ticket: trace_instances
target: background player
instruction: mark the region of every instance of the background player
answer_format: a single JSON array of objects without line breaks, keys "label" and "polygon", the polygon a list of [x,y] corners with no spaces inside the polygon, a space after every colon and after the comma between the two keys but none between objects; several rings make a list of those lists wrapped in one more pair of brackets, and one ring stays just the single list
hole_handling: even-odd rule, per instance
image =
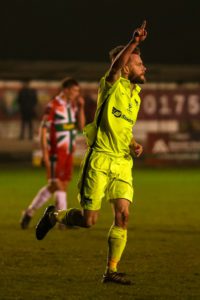
[{"label": "background player", "polygon": [[77,129],[82,130],[85,124],[84,105],[84,100],[80,95],[80,88],[78,82],[72,78],[67,78],[63,80],[60,93],[48,103],[43,118],[41,126],[41,143],[44,162],[47,170],[47,174],[49,181],[48,185],[39,190],[39,191],[31,203],[25,211],[20,222],[22,229],[27,228],[29,223],[35,212],[38,209],[55,193],[55,197],[56,209],[66,209],[67,197],[66,190],[72,175],[73,159],[73,153],[75,149],[75,140]]},{"label": "background player", "polygon": [[62,211],[57,211],[54,206],[49,206],[36,227],[36,236],[38,240],[43,239],[49,230],[58,222],[70,225],[75,225],[83,227],[90,227],[96,223],[102,199],[106,197],[112,203],[114,215],[114,222],[110,229],[108,237],[108,252],[106,272],[103,276],[103,283],[112,282],[122,284],[130,284],[131,282],[124,277],[124,274],[117,272],[117,266],[120,260],[126,244],[127,238],[127,230],[129,211],[129,206],[133,198],[132,171],[133,162],[130,153],[130,146],[134,151],[136,156],[140,156],[142,152],[142,146],[137,143],[132,137],[132,128],[136,121],[140,105],[140,99],[139,94],[140,88],[136,83],[144,83],[146,70],[141,59],[139,50],[137,47],[141,41],[145,40],[147,33],[145,27],[147,22],[144,22],[140,28],[136,29],[130,42],[125,46],[119,46],[111,51],[112,62],[109,70],[105,76],[101,79],[98,97],[98,104],[94,122],[86,127],[86,133],[90,147],[86,156],[79,185],[79,197],[83,210],[73,208]]}]

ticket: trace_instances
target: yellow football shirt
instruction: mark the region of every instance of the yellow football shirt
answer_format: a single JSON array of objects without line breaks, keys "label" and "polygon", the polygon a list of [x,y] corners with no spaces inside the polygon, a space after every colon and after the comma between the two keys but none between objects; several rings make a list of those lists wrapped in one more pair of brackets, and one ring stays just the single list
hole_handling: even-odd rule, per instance
[{"label": "yellow football shirt", "polygon": [[[92,144],[96,150],[110,154],[110,155],[119,156],[125,155],[129,153],[129,147],[132,137],[132,129],[136,121],[141,101],[139,95],[141,89],[137,84],[131,92],[131,85],[130,81],[122,77],[121,77],[112,85],[107,82],[105,76],[101,79],[98,94],[97,110],[95,115],[94,122],[86,126],[84,131],[88,139],[88,143],[91,147]],[[99,126],[97,126],[99,113],[100,113],[103,102],[106,101],[101,118]]]}]

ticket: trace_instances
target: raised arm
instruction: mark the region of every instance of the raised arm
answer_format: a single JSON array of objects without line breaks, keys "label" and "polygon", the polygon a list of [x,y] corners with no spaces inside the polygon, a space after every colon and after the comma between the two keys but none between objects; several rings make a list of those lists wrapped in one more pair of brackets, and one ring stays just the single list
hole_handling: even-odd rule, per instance
[{"label": "raised arm", "polygon": [[140,43],[140,42],[144,41],[147,35],[146,26],[146,21],[144,21],[142,25],[134,31],[132,39],[129,42],[123,49],[116,57],[112,62],[106,80],[107,81],[112,84],[120,78],[122,68],[127,64],[130,57],[130,56],[134,50]]}]

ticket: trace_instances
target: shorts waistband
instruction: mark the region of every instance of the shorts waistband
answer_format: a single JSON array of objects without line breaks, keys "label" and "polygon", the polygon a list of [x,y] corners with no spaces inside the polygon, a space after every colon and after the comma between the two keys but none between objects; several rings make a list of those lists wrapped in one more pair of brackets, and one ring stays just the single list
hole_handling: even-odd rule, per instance
[{"label": "shorts waistband", "polygon": [[123,154],[116,155],[115,153],[111,153],[102,151],[100,151],[94,148],[89,148],[93,150],[93,152],[107,156],[114,158],[123,158],[127,159],[131,158],[131,155],[129,154],[121,153]]}]

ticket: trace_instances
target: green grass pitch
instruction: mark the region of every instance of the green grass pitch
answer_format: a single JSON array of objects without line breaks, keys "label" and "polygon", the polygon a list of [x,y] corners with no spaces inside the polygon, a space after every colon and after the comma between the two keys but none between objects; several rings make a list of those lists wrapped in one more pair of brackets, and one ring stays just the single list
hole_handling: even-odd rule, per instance
[{"label": "green grass pitch", "polygon": [[[56,228],[51,231],[43,241],[36,241],[34,228],[44,209],[40,209],[34,217],[28,230],[20,230],[19,221],[22,210],[28,205],[40,187],[46,183],[44,168],[36,169],[29,167],[10,166],[2,165],[0,171],[0,300],[29,300],[48,299],[52,300],[79,299],[83,300],[110,299],[122,299],[149,300],[176,299],[185,300],[200,299],[200,170],[184,169],[142,169],[135,167],[134,174],[135,196],[131,211],[127,245],[120,266],[120,271],[125,271],[134,282],[133,286],[121,286],[113,284],[101,284],[101,279],[106,263],[107,241],[107,233],[112,221],[112,214],[109,203],[103,203],[98,223],[93,229],[67,229],[62,231]],[[77,170],[75,170],[74,177],[69,189],[68,196],[69,206],[78,206],[76,196]]]}]

